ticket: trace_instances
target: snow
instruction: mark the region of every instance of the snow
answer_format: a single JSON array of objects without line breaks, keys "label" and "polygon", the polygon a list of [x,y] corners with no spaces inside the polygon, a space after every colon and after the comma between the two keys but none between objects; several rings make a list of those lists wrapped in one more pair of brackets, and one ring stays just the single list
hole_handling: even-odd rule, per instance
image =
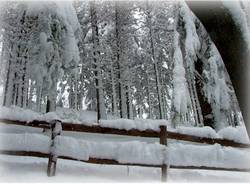
[{"label": "snow", "polygon": [[[176,128],[173,128],[170,121],[166,120],[135,119],[134,120],[124,119],[112,119],[113,117],[109,116],[109,120],[99,120],[99,126],[112,128],[123,129],[128,130],[135,129],[143,131],[149,129],[149,130],[160,131],[159,126],[163,125],[167,126],[168,131],[176,132],[184,134],[192,135],[200,137],[215,138],[219,138],[233,140],[237,142],[246,143],[250,143],[246,130],[245,126],[229,127],[223,128],[217,132],[210,127],[206,126],[202,127],[198,127],[176,126]],[[54,120],[59,120],[63,122],[81,124],[88,125],[86,126],[98,125],[96,119],[96,113],[89,111],[78,111],[71,109],[61,108],[57,108],[57,111],[44,114],[38,113],[28,109],[24,109],[16,106],[8,107],[0,107],[0,119],[5,119],[25,121],[30,122],[34,120],[43,120],[48,122],[52,122]]]},{"label": "snow", "polygon": [[198,36],[196,32],[196,28],[194,22],[195,18],[192,12],[189,8],[185,2],[181,2],[183,3],[180,3],[180,15],[182,16],[185,23],[186,36],[185,41],[185,47],[187,55],[187,57],[189,57],[195,60],[196,60],[196,53],[200,48],[200,41]]},{"label": "snow", "polygon": [[239,142],[248,144],[250,143],[248,135],[245,127],[243,126],[238,126],[234,127],[228,126],[230,127],[226,127],[220,130],[218,133],[219,136],[224,139],[233,140],[236,142]]},{"label": "snow", "polygon": [[[113,159],[121,163],[135,163],[146,164],[159,165],[165,162],[166,158],[166,147],[157,143],[149,143],[136,141],[122,142],[123,143],[117,142],[99,142],[80,140],[74,138],[63,136],[57,136],[54,141],[54,145],[52,149],[52,153],[58,156],[66,156],[74,158],[81,160],[89,160],[90,157],[95,158],[109,159]],[[47,136],[36,134],[24,133],[26,134],[12,134],[0,133],[0,140],[2,140],[2,144],[0,146],[0,150],[26,151],[35,151],[43,153],[49,153],[50,147],[50,138]]]},{"label": "snow", "polygon": [[[46,170],[48,159],[42,158],[0,155],[0,181],[3,182],[40,182],[38,183],[44,182],[48,183],[53,182],[63,183],[67,182],[71,183],[76,182],[114,182],[143,182],[147,183],[156,182],[160,182],[161,172],[159,168],[134,167],[110,165],[99,165],[59,159],[57,163],[57,169],[56,176],[52,177],[47,177]],[[196,183],[205,182],[225,182],[233,182],[237,183],[242,182],[249,182],[250,180],[249,173],[238,172],[199,170],[168,169],[168,182],[198,182]]]},{"label": "snow", "polygon": [[155,182],[160,181],[160,169],[154,168],[133,167],[110,165],[102,165],[90,164],[81,162],[58,159],[57,163],[57,167],[56,176],[52,177],[47,177],[46,172],[47,165],[48,159],[41,158],[27,157],[0,156],[0,182],[30,182],[32,183],[37,182],[39,183],[44,182],[48,183],[52,182],[65,183],[81,182],[85,183],[94,182],[104,182],[139,181],[143,181],[147,182],[151,181]]},{"label": "snow", "polygon": [[[249,168],[250,164],[250,149],[242,149],[227,147],[223,147],[217,144],[213,145],[209,145],[199,144],[193,145],[169,141],[167,149],[158,143],[159,139],[142,138],[112,135],[93,134],[85,133],[63,132],[63,136],[57,136],[56,140],[55,153],[57,154],[76,158],[86,160],[90,157],[113,159],[121,163],[138,163],[159,164],[165,162],[176,165],[182,165],[207,166],[233,168]],[[73,181],[76,177],[78,182],[87,180],[94,181],[99,180],[103,182],[105,179],[110,181],[121,181],[123,177],[127,180],[139,180],[137,181],[147,180],[160,181],[161,172],[159,168],[130,167],[126,166],[113,166],[94,164],[87,164],[85,163],[58,159],[57,164],[57,172],[55,177],[47,178],[46,174],[46,170],[48,159],[28,157],[0,156],[0,174],[1,180],[12,181],[17,178],[21,181],[27,181],[27,176],[32,176],[32,182],[39,178],[38,182],[45,181]],[[10,133],[0,133],[0,149],[15,150],[40,151],[38,152],[48,153],[50,149],[50,137],[41,132],[37,132],[35,128],[29,128],[18,131],[17,130],[23,126],[8,125]],[[214,181],[231,181],[232,177],[236,181],[250,181],[249,173],[231,172],[213,171],[170,169],[168,172],[169,181],[200,181],[200,179],[207,181],[212,177]],[[210,132],[211,136],[215,136],[213,131],[208,127],[204,127],[204,135]],[[193,129],[190,127],[180,127],[177,131],[182,131],[187,132]],[[30,133],[36,131],[38,134]]]},{"label": "snow", "polygon": [[51,112],[44,114],[42,118],[49,121],[55,119],[61,120],[63,122],[67,122],[79,124],[91,125],[96,124],[97,121],[96,116],[96,112],[90,111],[78,111],[73,109],[61,108],[56,108],[58,109],[54,112]]},{"label": "snow", "polygon": [[216,132],[215,130],[210,127],[206,126],[202,127],[188,127],[180,126],[176,128],[176,132],[180,133],[185,134],[201,137],[212,138],[219,138],[219,136]]},{"label": "snow", "polygon": [[50,137],[44,135],[29,133],[20,134],[8,133],[0,133],[0,141],[1,139],[0,149],[3,150],[23,151],[35,151],[43,153],[47,153],[49,152],[50,142]]},{"label": "snow", "polygon": [[36,15],[43,12],[49,13],[48,12],[55,14],[60,17],[63,21],[70,25],[73,29],[75,31],[79,28],[79,24],[76,13],[71,1],[66,1],[63,3],[62,3],[59,1],[44,1],[40,2],[34,1],[27,1],[29,2],[24,2],[26,6],[28,16],[29,15]]},{"label": "snow", "polygon": [[[41,90],[40,94],[46,95],[54,104],[56,100],[56,87],[58,82],[62,79],[65,74],[70,74],[75,73],[80,60],[78,44],[80,33],[80,25],[74,8],[71,1],[69,1],[62,3],[55,1],[44,2],[40,3],[27,1],[21,3],[27,11],[27,16],[38,17],[36,32],[29,39],[31,57],[29,74]],[[41,100],[39,95],[36,101],[40,102]],[[39,38],[38,32],[40,35],[40,40],[36,39]],[[55,35],[52,30],[56,31]]]},{"label": "snow", "polygon": [[83,123],[87,125],[91,125],[95,123],[96,123],[96,121],[95,112],[85,111],[78,111],[71,109],[57,108],[56,112],[51,112],[44,114],[33,111],[29,109],[19,108],[21,107],[15,106],[7,107],[1,106],[0,109],[0,118],[3,119],[17,120],[30,122],[34,120],[43,120],[45,121],[60,120],[63,122],[67,122],[74,123],[78,124]]},{"label": "snow", "polygon": [[34,120],[39,118],[41,115],[38,113],[28,109],[24,109],[16,106],[7,107],[1,106],[0,109],[0,118],[2,119],[17,120],[30,122]]},{"label": "snow", "polygon": [[158,128],[162,125],[169,126],[170,124],[167,120],[161,119],[163,120],[159,120],[141,119],[137,119],[133,120],[127,119],[115,119],[113,120],[100,120],[99,122],[101,127],[108,127],[112,128],[123,129],[128,130],[135,129],[143,131],[148,129],[157,131],[161,130]]},{"label": "snow", "polygon": [[201,137],[212,138],[223,139],[232,140],[236,142],[242,143],[249,144],[250,142],[246,129],[244,126],[238,126],[234,127],[230,126],[223,128],[217,132],[213,129],[212,128],[207,126],[201,127],[191,127],[179,126],[175,128],[177,129],[168,128],[169,131],[177,132],[183,134],[191,135]]},{"label": "snow", "polygon": [[62,124],[60,122],[56,121],[55,123],[55,127],[53,133],[56,135],[58,135],[62,133]]},{"label": "snow", "polygon": [[168,150],[169,148],[170,159],[169,157],[170,163],[170,164],[188,166],[188,165],[199,166],[221,167],[230,168],[249,168],[250,160],[250,150],[248,149],[240,149],[229,147],[223,147],[218,144],[212,145],[185,145],[180,143],[176,143],[174,144],[170,144]]},{"label": "snow", "polygon": [[183,58],[181,50],[179,44],[179,34],[176,30],[174,40],[175,40],[174,47],[174,54],[173,58],[174,62],[173,75],[173,101],[176,112],[183,114],[185,114],[187,111],[187,105],[190,104],[189,93],[187,89],[187,87],[185,75],[185,69],[183,63]]},{"label": "snow", "polygon": [[[156,142],[152,143],[149,143],[142,141],[108,142],[104,141],[88,141],[65,136],[57,136],[55,140],[54,154],[62,156],[66,156],[76,158],[76,159],[87,160],[91,157],[93,158],[112,159],[116,160],[121,163],[133,163],[144,164],[159,165],[163,163],[169,163],[173,165],[181,165],[186,166],[190,165],[195,166],[208,166],[215,167],[238,168],[249,168],[250,160],[250,149],[241,149],[229,147],[223,147],[218,144],[212,145],[194,145],[179,143],[172,143],[168,144],[168,148]],[[38,151],[44,153],[48,153],[50,144],[49,137],[47,136],[36,134],[7,134],[1,133],[0,137],[2,141],[1,149],[10,150]]]},{"label": "snow", "polygon": [[56,149],[56,155],[68,156],[71,157],[83,160],[87,160],[91,157],[94,158],[109,159],[113,159],[121,163],[133,163],[150,164],[154,165],[161,164],[165,161],[166,151],[166,147],[161,145],[158,143],[154,143],[148,144],[144,142],[134,141],[118,143],[110,142],[103,142],[103,143],[91,141],[79,140],[73,138],[67,137],[58,136],[55,141]]},{"label": "snow", "polygon": [[232,99],[230,95],[230,90],[226,83],[225,71],[225,67],[223,63],[223,61],[214,43],[211,43],[209,54],[210,55],[207,61],[203,63],[205,68],[203,71],[202,75],[204,78],[205,83],[204,84],[203,88],[204,94],[207,99],[208,103],[210,103],[212,108],[212,110],[215,120],[215,125],[216,130],[219,130],[230,125],[227,118],[227,114],[229,114],[232,107]]},{"label": "snow", "polygon": [[[226,83],[225,71],[226,71],[221,57],[215,45],[211,41],[211,44],[209,52],[209,56],[208,60],[203,60],[203,73],[204,81],[203,90],[209,104],[211,104],[213,110],[213,114],[215,118],[215,129],[219,130],[229,125],[226,115],[230,113],[231,101],[230,91]],[[189,72],[191,79],[194,75],[194,63],[197,60],[196,53],[200,53],[199,52],[201,45],[199,35],[198,37],[195,22],[196,18],[185,2],[181,2],[180,5],[180,15],[183,20],[185,28],[185,50],[186,56],[185,56],[187,69],[185,69]]]},{"label": "snow", "polygon": [[[0,118],[3,119],[17,120],[30,122],[34,120],[43,120],[49,122],[53,120],[59,120],[63,122],[80,124],[89,125],[87,126],[97,125],[96,114],[95,112],[87,111],[78,111],[71,109],[61,108],[57,108],[56,112],[50,112],[45,114],[41,114],[28,109],[24,109],[16,106],[8,107],[0,107]],[[170,125],[167,120],[161,120],[139,119],[132,120],[126,119],[111,119],[109,120],[100,120],[100,126],[105,127],[109,127],[128,130],[133,129],[144,130],[149,129],[159,131],[159,125]]]}]

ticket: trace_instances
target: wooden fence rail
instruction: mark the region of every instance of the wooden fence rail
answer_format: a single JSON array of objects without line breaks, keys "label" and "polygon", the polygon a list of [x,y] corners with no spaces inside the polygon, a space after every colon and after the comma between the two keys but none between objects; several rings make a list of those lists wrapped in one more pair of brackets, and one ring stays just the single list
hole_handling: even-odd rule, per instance
[{"label": "wooden fence rail", "polygon": [[[70,157],[62,156],[58,156],[58,159],[63,159],[77,161],[88,163],[97,164],[115,165],[134,166],[150,167],[155,168],[160,168],[163,166],[161,165],[152,165],[143,164],[123,163],[119,163],[118,161],[109,159],[103,159],[93,158],[89,158],[89,160],[81,160]],[[227,171],[246,172],[250,172],[250,169],[230,168],[218,167],[198,166],[190,166],[174,165],[170,165],[169,168],[176,169],[190,169],[209,170]],[[29,151],[16,151],[0,150],[0,154],[6,155],[21,156],[26,156],[44,158],[48,158],[49,156],[49,154],[45,153]]]},{"label": "wooden fence rail", "polygon": [[54,176],[56,172],[56,164],[58,158],[62,158],[72,160],[76,160],[91,163],[107,164],[118,165],[141,166],[150,167],[160,167],[162,172],[161,180],[166,182],[167,178],[167,165],[164,164],[160,165],[147,164],[127,163],[120,163],[115,160],[107,159],[94,158],[90,158],[88,161],[84,160],[80,160],[73,158],[59,155],[55,155],[56,144],[54,140],[57,136],[61,135],[61,130],[74,131],[87,132],[96,133],[115,134],[132,136],[155,137],[161,138],[159,143],[166,146],[167,138],[167,131],[166,126],[160,126],[160,132],[149,130],[144,131],[134,130],[129,131],[117,129],[108,128],[104,128],[99,126],[88,126],[76,124],[62,123],[58,120],[53,120],[51,123],[39,121],[35,121],[27,123],[26,122],[18,121],[4,120],[0,120],[0,122],[9,124],[29,126],[33,127],[42,128],[51,128],[51,145],[49,154],[34,152],[13,151],[5,150],[0,151],[0,154],[18,155],[25,156],[30,156],[47,157],[49,158],[48,162],[47,173],[48,176]]},{"label": "wooden fence rail", "polygon": [[[49,153],[44,153],[29,151],[30,152],[24,151],[0,150],[0,154],[4,154],[22,156],[26,156],[43,157],[48,158],[47,176],[54,176],[56,172],[56,164],[58,158],[98,164],[119,165],[135,166],[152,167],[160,167],[162,175],[161,176],[162,181],[167,181],[167,170],[168,166],[165,164],[159,165],[147,164],[125,163],[119,163],[118,161],[110,159],[90,158],[87,160],[81,160],[69,157],[57,155],[54,155],[55,144],[54,139],[55,141],[56,136],[60,135],[62,130],[65,131],[86,132],[91,133],[112,134],[129,136],[154,137],[160,138],[160,144],[167,146],[167,138],[179,140],[195,142],[200,143],[213,144],[217,143],[223,146],[228,146],[240,148],[250,148],[249,144],[238,143],[230,140],[219,139],[215,139],[200,137],[168,131],[166,126],[160,126],[160,131],[148,130],[142,131],[134,129],[129,130],[125,130],[113,128],[102,127],[97,125],[91,126],[80,124],[62,123],[57,120],[51,121],[53,122],[37,121],[37,120],[30,122],[19,121],[13,120],[0,119],[0,123],[16,125],[28,126],[38,128],[51,129],[51,148]],[[170,165],[169,168],[182,169],[197,169],[216,170],[237,171],[246,172],[250,172],[250,169],[226,168],[211,167],[201,166],[180,166]],[[60,132],[58,129],[59,126]]]},{"label": "wooden fence rail", "polygon": [[[85,132],[90,133],[111,134],[129,136],[151,137],[159,138],[159,136],[160,136],[158,131],[150,130],[140,131],[135,129],[127,130],[112,128],[103,127],[95,125],[93,126],[89,126],[81,124],[66,123],[62,123],[62,130],[64,131],[68,131]],[[250,148],[250,144],[239,143],[232,140],[223,139],[215,138],[208,138],[185,134],[168,131],[167,132],[167,138],[169,139],[173,139],[192,142],[210,144],[219,144],[223,146],[229,146],[239,148]],[[0,123],[16,125],[28,126],[37,128],[41,128],[50,129],[50,124],[49,122],[41,121],[37,121],[37,120],[30,122],[19,121],[13,120],[0,119]]]}]

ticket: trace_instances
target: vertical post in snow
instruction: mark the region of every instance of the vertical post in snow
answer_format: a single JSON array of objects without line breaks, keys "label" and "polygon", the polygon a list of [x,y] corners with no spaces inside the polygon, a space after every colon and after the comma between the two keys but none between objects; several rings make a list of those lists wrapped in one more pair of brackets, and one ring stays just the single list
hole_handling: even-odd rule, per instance
[{"label": "vertical post in snow", "polygon": [[56,171],[57,155],[55,153],[56,146],[55,144],[55,140],[56,136],[61,135],[62,131],[62,128],[61,121],[57,120],[55,120],[51,122],[51,144],[49,157],[47,171],[47,176],[55,176]]},{"label": "vertical post in snow", "polygon": [[[162,125],[160,127],[160,144],[167,146],[167,127]],[[168,181],[167,180],[167,166],[164,162],[161,168],[162,173],[161,177],[161,181],[164,182]]]}]

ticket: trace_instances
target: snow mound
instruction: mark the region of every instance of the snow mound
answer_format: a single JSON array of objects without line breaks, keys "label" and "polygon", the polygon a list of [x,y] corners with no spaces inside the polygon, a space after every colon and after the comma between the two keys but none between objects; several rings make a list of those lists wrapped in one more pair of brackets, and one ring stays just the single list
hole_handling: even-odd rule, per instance
[{"label": "snow mound", "polygon": [[[55,143],[53,148],[50,150],[56,155],[61,156],[65,156],[87,161],[90,157],[94,158],[107,159],[112,159],[117,161],[120,163],[133,163],[144,164],[159,165],[163,164],[166,160],[166,156],[167,148],[159,143],[149,143],[137,141],[124,142],[120,143],[114,142],[99,142],[80,140],[69,137],[57,136],[55,139]],[[49,137],[44,135],[36,134],[6,134],[2,133],[0,136],[1,143],[0,148],[1,150],[24,151],[35,151],[43,153],[49,153],[51,142]]]},{"label": "snow mound", "polygon": [[176,132],[183,134],[186,134],[200,137],[213,138],[220,138],[218,134],[217,134],[215,130],[208,126],[200,127],[188,127],[180,126],[176,128]]},{"label": "snow mound", "polygon": [[215,130],[208,126],[200,127],[191,127],[179,126],[175,129],[169,129],[168,127],[168,130],[172,130],[171,131],[183,134],[191,135],[199,137],[211,138],[224,139],[230,140],[241,143],[249,144],[250,142],[246,129],[244,126],[240,126],[232,127],[233,126],[226,127],[222,129],[217,132]]},{"label": "snow mound", "polygon": [[115,128],[119,129],[123,129],[128,130],[135,129],[143,131],[148,129],[157,131],[161,130],[159,128],[159,126],[163,125],[168,126],[171,124],[166,120],[163,119],[161,120],[140,119],[137,119],[133,120],[127,119],[116,119],[112,120],[100,120],[100,126],[105,127]]},{"label": "snow mound", "polygon": [[[97,125],[96,112],[86,111],[78,111],[73,109],[61,108],[57,108],[56,112],[51,112],[44,114],[38,113],[28,109],[24,109],[16,106],[12,106],[8,108],[6,107],[0,107],[0,119],[5,119],[25,121],[30,122],[34,120],[38,120],[50,122],[53,120],[59,120],[63,122],[78,124],[83,124],[88,126]],[[159,125],[171,125],[167,120],[160,120],[138,119],[133,120],[125,119],[111,119],[109,120],[100,120],[100,126],[128,130],[133,129],[144,130],[148,129],[152,130],[159,131]]]},{"label": "snow mound", "polygon": [[43,115],[44,118],[48,120],[53,120],[53,118],[55,118],[64,122],[79,124],[83,124],[91,126],[97,123],[96,114],[96,112],[90,111],[84,111],[82,110],[78,111],[73,109],[63,108],[56,108],[58,109],[54,112],[50,112]]},{"label": "snow mound", "polygon": [[249,138],[247,134],[246,130],[244,126],[239,126],[233,127],[229,126],[229,127],[224,128],[219,131],[218,134],[221,138],[231,140],[235,140],[233,141],[249,144]]},{"label": "snow mound", "polygon": [[240,149],[229,147],[222,147],[222,146],[218,144],[212,145],[187,145],[183,144],[178,143],[174,144],[170,144],[169,147],[169,151],[170,157],[169,155],[170,164],[175,165],[191,166],[189,165],[198,166],[206,166],[215,167],[236,168],[249,168],[250,160],[250,150],[248,149]]},{"label": "snow mound", "polygon": [[[218,144],[212,145],[194,145],[178,143],[172,143],[168,144],[168,147],[161,145],[158,143],[149,143],[137,141],[117,142],[104,142],[86,141],[64,136],[57,136],[55,140],[55,146],[53,150],[55,155],[71,157],[81,160],[88,160],[89,158],[112,159],[117,161],[120,163],[133,163],[142,164],[159,165],[166,163],[171,165],[190,166],[207,166],[214,167],[237,168],[244,168],[249,169],[250,159],[250,149],[243,149],[228,147],[223,147]],[[35,151],[45,153],[49,152],[51,143],[48,136],[37,134],[0,134],[0,139],[2,143],[0,146],[0,150]]]},{"label": "snow mound", "polygon": [[16,106],[6,107],[1,106],[0,109],[0,118],[3,119],[15,120],[31,122],[32,121],[39,118],[42,115],[38,113],[28,109],[24,109]]},{"label": "snow mound", "polygon": [[78,111],[71,109],[61,108],[57,108],[56,112],[51,112],[44,114],[33,111],[28,109],[24,109],[17,106],[5,107],[1,106],[0,109],[0,118],[3,119],[17,120],[30,122],[36,120],[47,121],[49,122],[53,120],[61,120],[62,122],[66,122],[80,124],[92,125],[96,123],[97,122],[96,117],[96,112],[86,111]]},{"label": "snow mound", "polygon": [[95,142],[91,141],[79,140],[69,137],[57,136],[55,142],[56,140],[55,146],[56,144],[55,154],[58,155],[71,157],[83,160],[88,160],[91,156],[92,158],[109,159],[113,159],[121,163],[131,163],[146,164],[159,165],[165,162],[166,151],[167,151],[166,147],[157,143],[153,143],[149,144],[145,142],[134,141],[118,143],[116,142]]},{"label": "snow mound", "polygon": [[20,134],[8,133],[0,133],[0,149],[3,150],[22,151],[34,151],[44,153],[49,153],[50,143],[50,137],[43,135],[28,133]]}]

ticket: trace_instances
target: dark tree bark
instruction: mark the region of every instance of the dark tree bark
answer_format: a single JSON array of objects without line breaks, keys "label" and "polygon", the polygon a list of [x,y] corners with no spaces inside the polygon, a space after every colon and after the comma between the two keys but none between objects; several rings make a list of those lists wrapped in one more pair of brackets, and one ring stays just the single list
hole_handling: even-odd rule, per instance
[{"label": "dark tree bark", "polygon": [[249,133],[250,131],[250,119],[248,111],[249,111],[249,101],[250,101],[247,89],[250,81],[248,74],[249,63],[248,59],[250,55],[245,41],[242,33],[240,29],[236,24],[233,19],[230,13],[223,5],[220,1],[208,1],[204,2],[186,1],[190,8],[203,24],[217,48],[220,53],[228,72],[235,90],[236,94],[243,116],[246,125]]},{"label": "dark tree bark", "polygon": [[[211,106],[204,97],[204,94],[202,92],[203,84],[202,86],[202,81],[199,81],[199,80],[196,76],[195,81],[195,85],[197,92],[198,100],[199,100],[202,111],[203,120],[204,126],[210,126],[214,128],[215,128],[214,121],[214,116],[212,111],[212,107]],[[195,63],[195,70],[201,75],[202,75],[202,71],[203,65],[202,67],[202,62],[198,57],[198,59]]]},{"label": "dark tree bark", "polygon": [[97,58],[95,58],[99,56],[99,53],[95,50],[97,50],[97,45],[99,45],[99,32],[97,22],[97,18],[95,6],[95,2],[91,0],[90,5],[91,22],[92,34],[93,47],[94,51],[93,53],[94,65],[94,69],[95,69],[94,73],[95,77],[96,93],[96,104],[97,118],[98,122],[101,118],[100,107],[100,97],[99,99],[100,94],[99,87],[99,83],[97,67]]}]

